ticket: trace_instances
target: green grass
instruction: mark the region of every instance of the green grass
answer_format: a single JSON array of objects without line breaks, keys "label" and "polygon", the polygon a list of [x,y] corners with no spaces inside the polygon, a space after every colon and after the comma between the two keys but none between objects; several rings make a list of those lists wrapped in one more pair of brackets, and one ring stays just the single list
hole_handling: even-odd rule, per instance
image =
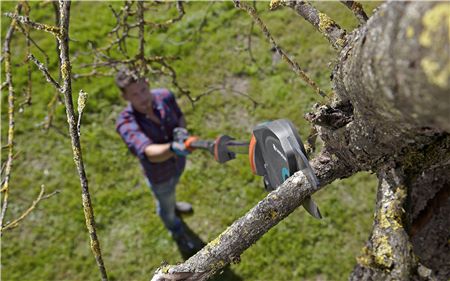
[{"label": "green grass", "polygon": [[[211,7],[202,31],[196,32],[209,3],[187,3],[185,17],[165,32],[154,32],[148,40],[145,52],[155,55],[176,55],[182,58],[172,64],[177,72],[180,84],[197,96],[211,87],[226,84],[228,90],[216,92],[202,98],[193,109],[185,96],[179,98],[191,132],[205,138],[213,138],[222,132],[240,139],[248,139],[252,127],[262,121],[280,118],[290,118],[305,139],[311,127],[302,117],[316,102],[324,102],[282,62],[273,66],[270,46],[256,25],[252,33],[253,53],[264,73],[253,63],[245,50],[251,19],[246,13],[236,10],[232,3],[218,2]],[[63,106],[58,103],[53,128],[45,133],[40,126],[47,113],[47,105],[55,92],[45,81],[39,71],[33,66],[33,105],[16,112],[15,160],[12,174],[9,207],[6,220],[14,219],[32,203],[43,183],[48,191],[61,190],[59,194],[42,202],[16,229],[5,232],[2,238],[2,280],[98,280],[99,274],[89,247],[89,241],[81,205],[80,186],[72,156]],[[112,78],[79,79],[73,82],[74,101],[80,88],[90,94],[83,118],[81,141],[101,245],[107,270],[112,280],[147,280],[163,260],[173,264],[183,260],[154,211],[155,206],[136,159],[129,153],[114,129],[115,118],[125,103],[120,97]],[[259,241],[242,255],[242,262],[230,267],[234,274],[244,280],[344,280],[350,272],[371,228],[376,185],[374,176],[363,172],[351,178],[333,183],[314,196],[325,219],[316,221],[300,208],[271,230]],[[205,152],[196,152],[189,156],[189,163],[178,187],[178,199],[193,202],[196,215],[185,218],[186,223],[205,241],[213,239],[266,195],[263,190],[261,178],[252,175],[245,156],[223,165],[216,164]],[[323,89],[330,91],[328,63],[336,57],[336,53],[312,27],[288,9],[268,13],[268,2],[256,3],[263,19],[277,41]],[[105,2],[74,2],[71,11],[71,51],[73,55],[86,50],[86,40],[97,40],[100,46],[109,40],[107,34],[115,23]],[[16,95],[16,105],[25,99],[26,67],[22,66],[25,46],[23,36],[16,34],[12,46]],[[331,15],[348,31],[358,24],[347,9],[338,3],[314,3],[318,7]],[[41,32],[33,31],[31,36],[50,54],[50,71],[57,78],[54,38]],[[52,4],[31,2],[31,19],[41,22],[54,23]],[[161,5],[150,11],[149,20],[162,20],[176,14],[174,8]],[[6,144],[7,120],[7,93],[2,90],[2,144]],[[152,86],[172,88],[167,77],[151,77]],[[260,104],[255,108],[250,100],[234,93],[230,89],[245,92]],[[73,71],[80,74],[79,63],[90,61],[91,57],[81,57],[74,63]],[[2,12],[13,10],[15,3],[1,1]],[[2,16],[2,40],[10,20]],[[43,62],[45,58],[33,47],[32,52]],[[7,158],[3,149],[2,162]],[[222,279],[235,280],[231,275]],[[122,3],[113,2],[116,8]]]}]

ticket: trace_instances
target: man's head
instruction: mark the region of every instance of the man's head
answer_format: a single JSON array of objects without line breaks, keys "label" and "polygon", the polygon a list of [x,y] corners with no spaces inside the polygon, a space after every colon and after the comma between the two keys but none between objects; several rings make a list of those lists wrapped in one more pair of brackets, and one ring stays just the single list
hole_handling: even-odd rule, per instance
[{"label": "man's head", "polygon": [[136,73],[127,69],[121,69],[117,74],[115,79],[116,83],[122,93],[123,98],[128,101],[132,104],[133,108],[142,113],[147,113],[152,110],[152,101],[148,81],[144,78],[139,77]]}]

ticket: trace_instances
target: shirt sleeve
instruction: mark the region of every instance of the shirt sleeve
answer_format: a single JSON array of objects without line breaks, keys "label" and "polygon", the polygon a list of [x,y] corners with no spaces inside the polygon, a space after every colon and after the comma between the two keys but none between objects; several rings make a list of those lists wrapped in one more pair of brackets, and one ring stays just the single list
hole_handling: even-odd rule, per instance
[{"label": "shirt sleeve", "polygon": [[140,128],[135,118],[130,112],[123,111],[117,120],[116,125],[116,130],[124,141],[131,152],[135,155],[141,159],[145,159],[145,148],[154,142],[144,134]]},{"label": "shirt sleeve", "polygon": [[175,97],[173,93],[169,91],[169,95],[168,98],[169,104],[171,108],[175,113],[178,119],[180,119],[183,115],[183,114],[176,101]]}]

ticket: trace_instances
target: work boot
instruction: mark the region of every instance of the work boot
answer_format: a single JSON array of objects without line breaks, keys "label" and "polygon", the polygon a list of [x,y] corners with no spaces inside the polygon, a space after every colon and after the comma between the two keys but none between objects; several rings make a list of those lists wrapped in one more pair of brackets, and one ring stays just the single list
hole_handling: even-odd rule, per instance
[{"label": "work boot", "polygon": [[186,214],[193,213],[193,210],[192,205],[186,202],[176,202],[176,204],[175,209],[177,213],[182,214]]},{"label": "work boot", "polygon": [[173,238],[176,242],[181,252],[190,256],[196,253],[198,250],[196,247],[195,243],[189,235],[183,230],[184,231],[182,231],[178,233],[172,233]]}]

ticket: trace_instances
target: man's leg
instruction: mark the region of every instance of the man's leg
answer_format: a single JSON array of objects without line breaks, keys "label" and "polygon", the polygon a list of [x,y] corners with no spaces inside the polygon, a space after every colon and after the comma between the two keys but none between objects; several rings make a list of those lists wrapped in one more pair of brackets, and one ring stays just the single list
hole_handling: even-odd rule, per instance
[{"label": "man's leg", "polygon": [[178,175],[170,180],[164,183],[150,186],[156,199],[157,207],[157,212],[161,218],[164,223],[166,227],[170,232],[172,236],[176,241],[181,250],[186,253],[193,254],[197,251],[194,241],[190,238],[184,230],[182,225],[181,220],[175,213],[176,209],[175,190],[179,179]]},{"label": "man's leg", "polygon": [[181,232],[182,230],[181,220],[176,216],[175,211],[176,202],[175,195],[175,189],[178,182],[179,177],[173,177],[168,181],[163,183],[150,185],[152,191],[156,199],[157,209],[157,213],[161,218],[166,228],[175,236]]}]

